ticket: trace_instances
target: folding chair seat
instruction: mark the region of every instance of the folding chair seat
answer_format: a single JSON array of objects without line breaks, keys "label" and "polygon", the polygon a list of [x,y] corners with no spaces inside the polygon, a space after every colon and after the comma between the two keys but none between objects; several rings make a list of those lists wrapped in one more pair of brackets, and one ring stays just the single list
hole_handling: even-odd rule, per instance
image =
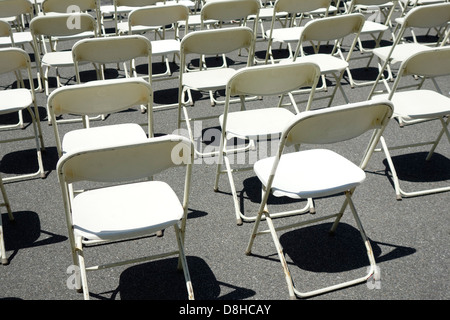
[{"label": "folding chair seat", "polygon": [[[0,207],[5,207],[8,215],[9,221],[14,221],[14,216],[12,212],[9,200],[6,191],[3,184],[1,174],[0,176],[0,190],[3,198],[3,202],[0,203]],[[0,254],[1,262],[3,265],[7,265],[9,263],[8,259],[6,255],[6,249],[5,247],[3,227],[1,215],[0,213]]]},{"label": "folding chair seat", "polygon": [[[446,191],[450,190],[450,186],[408,192],[402,189],[400,185],[400,181],[390,154],[389,149],[393,150],[417,147],[428,145],[432,146],[426,158],[427,161],[430,160],[444,133],[450,143],[450,136],[448,128],[450,112],[450,98],[442,92],[434,78],[441,76],[450,76],[450,46],[444,46],[420,52],[415,54],[403,61],[399,70],[397,77],[389,94],[373,95],[368,98],[374,100],[386,98],[392,101],[395,107],[394,117],[398,122],[401,127],[412,125],[426,121],[437,120],[441,123],[442,128],[435,140],[426,142],[419,142],[418,134],[414,135],[415,139],[414,143],[406,143],[388,148],[383,136],[381,139],[382,148],[385,153],[394,184],[397,200],[401,200],[404,197],[410,197]],[[420,81],[412,85],[406,81],[406,77],[415,75],[420,77]],[[432,79],[436,89],[428,89],[424,88],[424,82],[428,79]]]},{"label": "folding chair seat", "polygon": [[[320,76],[320,71],[318,65],[311,63],[294,62],[287,64],[274,64],[249,67],[240,70],[228,81],[226,89],[226,102],[224,112],[219,119],[221,127],[221,135],[214,190],[218,192],[218,187],[220,175],[226,173],[230,184],[237,224],[241,225],[243,221],[254,221],[256,217],[246,216],[242,213],[233,177],[233,172],[251,169],[251,167],[238,166],[232,157],[238,152],[250,151],[248,147],[231,146],[227,148],[227,142],[236,137],[246,140],[250,140],[250,146],[254,147],[252,151],[259,154],[258,145],[279,139],[280,135],[286,124],[294,118],[294,113],[287,109],[280,107],[283,97],[292,91],[305,87],[311,87],[310,94],[305,110],[309,110],[314,96],[314,91]],[[266,108],[251,108],[245,105],[245,98],[249,95],[268,97],[280,97],[278,105],[271,106]],[[230,112],[230,99],[234,96],[240,96],[243,105],[240,111]],[[308,202],[303,209],[295,213],[310,211],[313,203]],[[234,170],[231,166],[233,162],[238,169]],[[224,162],[225,170],[221,169]],[[295,112],[299,112],[297,106]]]},{"label": "folding chair seat", "polygon": [[[394,35],[392,25],[392,16],[397,6],[397,0],[392,1],[390,0],[351,0],[348,9],[348,13],[359,12],[365,15],[366,19],[358,38],[358,48],[361,54],[369,53],[370,57],[367,64],[367,68],[372,61],[373,55],[372,53],[373,49],[379,47],[382,39],[386,31],[390,30],[393,38]],[[374,81],[356,81],[349,71],[349,80],[352,87],[373,84]],[[373,48],[364,47],[362,39],[363,36],[368,36],[374,43]],[[364,54],[362,58],[366,58]]]},{"label": "folding chair seat", "polygon": [[[86,32],[93,32],[96,36],[96,23],[94,18],[90,15],[86,13],[72,13],[64,14],[56,14],[37,16],[30,21],[30,29],[33,36],[34,46],[36,49],[36,59],[39,70],[39,79],[44,85],[47,97],[49,93],[49,79],[48,74],[50,68],[54,68],[56,73],[57,87],[62,86],[59,69],[73,67],[72,55],[70,51],[63,48],[57,49],[53,46],[53,42],[54,38],[82,35]],[[39,49],[42,43],[42,53]],[[73,26],[68,22],[74,22]]]},{"label": "folding chair seat", "polygon": [[[259,160],[254,165],[254,171],[262,185],[262,195],[257,217],[246,252],[249,256],[257,235],[270,233],[278,253],[288,287],[289,296],[293,299],[297,297],[304,298],[364,282],[373,277],[377,279],[379,275],[372,249],[357,213],[352,198],[356,188],[365,180],[365,168],[380,136],[393,113],[393,106],[388,100],[374,102],[361,102],[317,110],[303,112],[297,115],[287,124],[283,130],[280,144],[275,156]],[[365,276],[317,289],[305,292],[298,290],[291,275],[277,232],[284,230],[318,222],[328,219],[335,219],[330,232],[334,234],[345,210],[349,205],[366,248],[370,266]],[[328,215],[308,219],[304,216],[299,217],[299,221],[295,223],[290,220],[289,224],[276,227],[272,219],[275,214],[268,205],[268,198],[270,194],[276,197],[286,197],[295,199],[320,198],[324,201],[331,197],[335,197],[344,193],[345,199],[339,213]],[[358,167],[351,159],[332,151],[333,143],[344,142],[354,150],[358,145],[364,153],[362,161]],[[373,131],[367,147],[355,138],[360,137],[365,133]],[[270,230],[259,231],[260,223],[263,215]],[[288,146],[298,145],[294,152],[289,152]],[[350,277],[345,273],[338,278]],[[300,150],[302,146],[312,146]],[[327,145],[327,149],[321,147]]]},{"label": "folding chair seat", "polygon": [[[79,268],[80,281],[75,281],[78,290],[82,290],[85,299],[89,299],[89,291],[87,279],[87,272],[125,264],[136,263],[178,255],[178,268],[183,270],[189,299],[195,299],[184,250],[184,243],[193,156],[192,144],[185,138],[173,135],[167,135],[131,144],[117,144],[106,147],[86,149],[64,154],[57,163],[57,170],[62,192],[71,249],[74,265]],[[173,227],[178,249],[169,251],[174,243],[170,242],[164,246],[159,245],[149,254],[146,247],[147,256],[126,260],[125,255],[117,246],[111,259],[122,260],[95,266],[86,266],[84,252],[92,253],[88,244],[104,244],[96,249],[107,249],[117,241],[130,241],[134,239],[152,236],[157,230]],[[157,174],[172,169],[179,175],[177,180],[164,180]],[[83,192],[75,195],[70,191],[80,186],[85,188]],[[87,189],[85,183],[92,186],[100,183],[99,188]],[[181,200],[175,190],[182,190]],[[185,166],[185,175],[180,171]],[[178,151],[175,156],[174,150]]]},{"label": "folding chair seat", "polygon": [[[215,115],[204,115],[206,113],[198,114],[194,117],[188,115],[187,105],[194,106],[194,101],[191,94],[191,90],[210,93],[210,100],[212,106],[219,102],[211,96],[215,91],[225,89],[228,79],[233,75],[239,67],[235,68],[228,67],[224,68],[206,68],[202,65],[203,61],[212,56],[216,57],[220,55],[244,49],[248,52],[246,66],[252,65],[254,50],[254,33],[249,27],[232,27],[226,28],[201,30],[189,33],[181,40],[180,57],[179,89],[178,94],[178,127],[180,130],[182,122],[186,122],[187,130],[192,141],[195,141],[191,126],[191,122],[199,120],[204,120],[214,118],[218,118],[219,114]],[[194,56],[198,57],[199,67],[190,68],[190,64]],[[203,154],[197,146],[196,154],[202,156],[208,156],[212,154]],[[189,99],[186,101],[186,94]]]},{"label": "folding chair seat", "polygon": [[[331,94],[326,96],[316,97],[315,100],[322,99],[329,99],[328,107],[332,104],[337,90],[339,89],[347,104],[349,100],[342,86],[341,82],[345,72],[350,72],[350,61],[365,19],[363,15],[359,13],[353,13],[351,14],[339,15],[312,20],[305,25],[301,34],[294,56],[293,61],[302,61],[313,62],[319,65],[322,75],[322,86],[317,90],[327,90],[326,76],[330,75],[334,78],[335,84],[334,88]],[[331,52],[321,52],[320,50],[325,42],[334,42]],[[345,55],[341,49],[343,41],[351,41],[350,46]],[[311,44],[314,51],[312,54],[307,54],[304,46],[305,42]],[[302,91],[297,92],[302,94]]]},{"label": "folding chair seat", "polygon": [[[91,81],[85,84],[77,84],[56,89],[48,98],[48,108],[54,130],[57,149],[59,156],[71,151],[89,147],[96,147],[118,143],[133,143],[145,140],[153,135],[153,92],[149,83],[141,78],[123,78],[119,79]],[[147,122],[142,124],[120,122],[116,124],[91,126],[87,117],[102,114],[114,114],[139,105],[145,105],[147,109]],[[69,114],[84,118],[84,128],[66,131],[62,138],[56,118],[65,114]],[[147,132],[143,129],[143,125],[147,126]]]},{"label": "folding chair seat", "polygon": [[[166,67],[165,72],[152,75],[153,78],[169,79],[172,74],[168,57],[168,55],[173,55],[173,61],[175,61],[175,57],[179,56],[181,39],[182,37],[178,25],[179,21],[184,21],[187,26],[187,21],[189,14],[189,10],[185,5],[173,4],[175,5],[154,6],[139,8],[134,10],[129,14],[128,25],[128,34],[133,34],[133,28],[139,26],[150,27],[158,29],[158,37],[151,41],[152,51],[152,56],[161,56]],[[168,25],[172,28],[173,38],[168,35],[169,31],[166,31]],[[189,28],[185,28],[185,32],[187,32]]]},{"label": "folding chair seat", "polygon": [[[270,30],[266,31],[266,36],[268,40],[268,44],[266,53],[265,62],[267,64],[269,60],[274,63],[280,60],[273,57],[273,43],[280,42],[280,48],[282,44],[287,44],[288,58],[293,58],[293,52],[292,45],[296,45],[304,28],[300,23],[294,24],[296,16],[300,14],[301,18],[305,13],[320,9],[324,9],[324,16],[328,16],[328,10],[331,4],[331,0],[302,0],[298,1],[288,0],[276,0],[273,11],[273,16],[271,22]],[[276,21],[278,21],[277,15],[281,12],[286,13],[290,16],[286,20],[282,28],[276,28]]]},{"label": "folding chair seat", "polygon": [[[378,61],[379,73],[375,82],[369,95],[372,95],[380,80],[382,81],[388,91],[390,91],[388,81],[394,78],[392,67],[396,64],[399,64],[413,54],[421,51],[430,49],[430,47],[424,44],[414,42],[410,43],[406,43],[402,40],[407,30],[416,29],[420,28],[425,29],[437,27],[449,29],[450,13],[450,3],[440,3],[421,6],[416,7],[408,12],[402,19],[401,24],[396,33],[393,44],[389,46],[380,47],[373,50],[373,54],[377,57]],[[436,46],[445,44],[444,30],[441,38]],[[385,71],[388,73],[387,77],[384,75]]]},{"label": "folding chair seat", "polygon": [[[16,181],[25,179],[45,176],[42,159],[41,151],[44,150],[44,143],[40,123],[38,108],[36,100],[33,78],[31,71],[31,64],[29,55],[23,50],[19,48],[5,48],[0,50],[0,74],[9,74],[14,73],[18,80],[17,88],[11,89],[7,89],[0,91],[0,115],[15,113],[25,109],[29,112],[31,119],[31,126],[33,131],[33,135],[22,133],[19,137],[0,141],[0,143],[12,143],[23,140],[34,140],[37,154],[37,159],[38,169],[35,173],[16,175],[8,177],[4,177],[2,181]],[[26,73],[27,80],[29,81],[29,89],[26,88],[23,79],[22,72]],[[10,129],[3,125],[2,129]]]}]

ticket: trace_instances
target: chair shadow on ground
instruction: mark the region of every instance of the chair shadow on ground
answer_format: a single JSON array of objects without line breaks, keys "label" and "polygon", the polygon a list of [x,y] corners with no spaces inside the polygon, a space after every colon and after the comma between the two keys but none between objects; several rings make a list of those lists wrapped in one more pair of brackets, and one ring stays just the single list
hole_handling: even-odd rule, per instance
[{"label": "chair shadow on ground", "polygon": [[[187,292],[183,272],[177,270],[178,257],[174,257],[136,265],[128,268],[121,274],[118,287],[112,295],[112,300],[119,294],[121,300],[187,300]],[[254,295],[254,291],[246,288],[218,281],[205,260],[195,256],[187,256],[187,261],[196,300],[240,300],[248,298]],[[222,294],[222,288],[226,293]]]},{"label": "chair shadow on ground", "polygon": [[[97,298],[102,299],[116,299],[119,295],[121,300],[187,300],[187,293],[185,279],[182,271],[177,269],[178,257],[169,257],[130,266],[120,275],[119,285],[112,293],[111,298],[106,298],[104,293],[90,294]],[[256,294],[253,290],[222,282],[217,280],[213,272],[206,262],[203,258],[187,255],[187,261],[196,300],[240,300],[248,298]],[[188,219],[192,219],[199,218],[207,214],[207,212],[189,209]]]},{"label": "chair shadow on ground", "polygon": [[[400,181],[419,182],[427,183],[438,182],[443,182],[450,179],[450,159],[440,154],[435,152],[428,162],[426,159],[428,152],[413,152],[413,153],[391,156],[397,174]],[[390,170],[386,158],[382,161],[386,168],[386,174],[391,181],[390,174]]]},{"label": "chair shadow on ground", "polygon": [[[0,171],[6,174],[17,175],[25,174],[29,174],[38,171],[38,164],[36,158],[36,149],[27,149],[25,150],[20,150],[13,152],[5,154],[1,159],[0,167]],[[56,147],[46,147],[44,152],[42,152],[42,158],[44,169],[45,176],[47,177],[51,171],[55,170],[58,159]]]},{"label": "chair shadow on ground", "polygon": [[[328,234],[334,221],[328,220],[330,222],[319,222],[315,224],[285,231],[278,235],[285,254],[290,260],[290,264],[305,271],[320,273],[335,273],[349,271],[364,267],[369,265],[365,246],[360,233],[355,224],[351,225],[341,221],[338,226],[334,235]],[[416,249],[399,245],[380,242],[370,238],[370,228],[366,227],[367,236],[370,240],[374,255],[377,263],[400,258],[413,254]],[[241,207],[244,193],[248,201],[259,203],[261,199],[261,184],[256,176],[244,180],[244,188],[241,192]],[[268,201],[268,205],[294,204],[298,202],[300,208],[306,204],[305,200],[297,200],[284,197],[275,197],[271,194]],[[252,256],[279,262],[275,248],[273,244],[273,254],[265,256],[259,255],[255,251]],[[279,219],[274,219],[275,226],[284,224],[276,221]],[[270,235],[266,235],[267,241],[271,241]],[[386,246],[386,250],[381,249]],[[348,216],[352,214],[347,212]]]},{"label": "chair shadow on ground", "polygon": [[67,237],[43,230],[41,227],[39,216],[36,212],[30,211],[15,211],[13,207],[14,222],[10,222],[6,213],[2,214],[5,246],[8,258],[10,264],[13,263],[14,258],[21,249],[30,248],[53,244],[68,240]]},{"label": "chair shadow on ground", "polygon": [[[321,223],[297,229],[283,233],[280,237],[280,242],[284,249],[285,254],[291,259],[293,265],[303,270],[318,273],[336,273],[349,271],[365,267],[369,265],[365,246],[362,240],[359,230],[355,227],[346,223],[340,222],[334,235],[330,237],[329,232],[333,222],[328,223]],[[413,248],[385,243],[370,239],[372,248],[377,264],[387,261],[404,257],[412,254],[417,251]],[[382,247],[388,247],[385,254]],[[370,238],[370,229],[367,236]]]}]

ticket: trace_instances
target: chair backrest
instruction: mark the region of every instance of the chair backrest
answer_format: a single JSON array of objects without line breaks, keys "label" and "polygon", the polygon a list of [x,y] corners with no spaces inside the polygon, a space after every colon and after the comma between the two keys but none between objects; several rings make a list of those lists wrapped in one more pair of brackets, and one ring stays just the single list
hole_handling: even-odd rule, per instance
[{"label": "chair backrest", "polygon": [[25,87],[22,76],[22,71],[25,71],[27,75],[29,83],[29,87],[32,97],[33,101],[35,101],[35,96],[34,81],[31,69],[31,60],[29,54],[20,48],[14,47],[9,47],[7,48],[0,48],[0,74],[15,72],[18,80],[19,87]]},{"label": "chair backrest", "polygon": [[337,41],[337,45],[345,37],[353,35],[353,41],[348,51],[346,60],[349,60],[352,52],[356,46],[357,40],[365,21],[365,17],[360,13],[354,13],[350,14],[340,15],[329,17],[325,17],[309,21],[304,27],[299,40],[294,57],[294,60],[297,56],[304,54],[303,49],[303,42],[318,42]]},{"label": "chair backrest", "polygon": [[23,14],[33,14],[34,12],[34,7],[32,3],[28,0],[4,0],[0,1],[0,18],[14,17]]},{"label": "chair backrest", "polygon": [[392,89],[389,94],[388,99],[391,100],[399,86],[402,77],[409,75],[422,76],[424,81],[427,78],[431,78],[450,75],[450,46],[443,46],[434,48],[420,52],[414,54],[404,61],[402,63],[399,69],[398,74],[393,85]]},{"label": "chair backrest", "polygon": [[159,2],[163,2],[160,0],[113,0],[114,5],[117,7],[123,6],[134,7],[142,7],[147,6],[154,5]]},{"label": "chair backrest", "polygon": [[44,14],[51,12],[64,13],[81,12],[94,11],[98,10],[98,0],[44,0],[42,4],[42,10]]},{"label": "chair backrest", "polygon": [[151,63],[151,56],[152,52],[151,47],[151,43],[149,39],[141,35],[127,35],[125,36],[114,36],[84,39],[75,43],[72,48],[72,54],[77,76],[78,82],[80,82],[79,73],[79,64],[83,62],[89,62],[102,65],[104,64],[126,62],[140,57],[147,58],[149,82],[151,82],[151,76],[152,72]]},{"label": "chair backrest", "polygon": [[181,50],[182,54],[201,54],[212,55],[232,52],[241,48],[249,48],[254,45],[253,40],[254,37],[251,29],[247,27],[235,27],[232,28],[201,30],[190,33],[184,37],[181,43]]},{"label": "chair backrest", "polygon": [[10,47],[8,48],[4,48],[0,49],[0,74],[12,72],[20,70],[25,70],[29,69],[31,64],[29,55],[23,49]]},{"label": "chair backrest", "polygon": [[351,8],[359,5],[364,6],[378,6],[388,4],[389,2],[394,3],[398,1],[399,0],[390,1],[392,0],[351,0],[349,8]]},{"label": "chair backrest", "polygon": [[393,106],[389,101],[368,101],[353,103],[345,105],[304,112],[298,115],[284,131],[283,138],[290,144],[329,144],[352,139],[357,137],[371,130],[384,128],[393,113]]},{"label": "chair backrest", "polygon": [[9,41],[11,42],[11,46],[14,46],[14,39],[12,33],[11,27],[9,23],[9,22],[1,20],[0,21],[0,37],[9,37]]},{"label": "chair backrest", "polygon": [[360,167],[365,168],[385,128],[392,116],[394,107],[390,101],[386,100],[378,100],[376,101],[367,101],[352,103],[345,105],[304,112],[297,115],[285,129],[283,132],[277,156],[278,161],[281,156],[283,150],[286,145],[293,145],[310,144],[319,145],[336,143],[354,139],[369,131],[373,131],[373,135],[369,142],[369,146],[361,145],[361,150],[365,151]]},{"label": "chair backrest", "polygon": [[304,13],[312,11],[323,8],[328,10],[331,4],[331,0],[277,0],[274,5],[274,14],[282,12],[286,12],[291,14],[300,13]]},{"label": "chair backrest", "polygon": [[36,16],[30,21],[30,31],[35,36],[40,36],[59,37],[72,36],[89,31],[96,33],[96,21],[90,14],[84,13],[59,13],[61,14]]},{"label": "chair backrest", "polygon": [[146,81],[141,78],[121,78],[123,79],[104,80],[94,81],[87,84],[77,84],[69,86],[60,87],[51,93],[47,102],[49,114],[54,128],[56,141],[58,152],[61,156],[61,141],[56,118],[61,115],[68,114],[83,116],[92,116],[100,114],[110,114],[122,111],[134,106],[143,105],[147,106],[148,120],[148,131],[149,137],[153,136],[153,91],[151,85]]},{"label": "chair backrest", "polygon": [[211,20],[227,21],[245,19],[250,16],[256,17],[256,22],[259,14],[259,10],[261,5],[259,0],[216,0],[214,1],[206,2],[202,8],[200,13],[202,22],[206,20]]},{"label": "chair backrest", "polygon": [[431,4],[430,5],[418,6],[414,8],[407,13],[404,18],[404,22],[402,26],[404,29],[409,28],[430,28],[435,27],[446,26],[450,20],[450,2],[445,3]]},{"label": "chair backrest", "polygon": [[175,5],[157,6],[151,6],[139,8],[134,10],[130,12],[128,20],[129,28],[130,33],[131,31],[131,27],[136,26],[143,26],[154,27],[163,26],[178,22],[183,21],[187,23],[189,15],[189,10],[187,6],[180,4],[173,4]]},{"label": "chair backrest", "polygon": [[257,96],[266,96],[284,94],[303,87],[311,87],[313,92],[320,76],[320,69],[318,65],[310,62],[293,62],[288,63],[264,65],[260,65],[244,68],[237,71],[235,75],[230,78],[226,87],[227,93],[227,97],[242,95]]},{"label": "chair backrest", "polygon": [[363,15],[358,13],[352,13],[354,14],[341,15],[312,20],[308,22],[305,26],[301,36],[301,41],[328,41],[340,39],[352,34],[358,35],[364,25],[365,19]]},{"label": "chair backrest", "polygon": [[146,141],[133,144],[120,145],[95,149],[89,149],[72,153],[67,153],[60,158],[57,165],[58,178],[65,189],[67,184],[83,181],[100,182],[124,182],[151,177],[156,174],[173,167],[180,166],[186,166],[190,168],[193,162],[193,144],[186,138],[175,135],[166,135],[161,137],[150,138]]}]

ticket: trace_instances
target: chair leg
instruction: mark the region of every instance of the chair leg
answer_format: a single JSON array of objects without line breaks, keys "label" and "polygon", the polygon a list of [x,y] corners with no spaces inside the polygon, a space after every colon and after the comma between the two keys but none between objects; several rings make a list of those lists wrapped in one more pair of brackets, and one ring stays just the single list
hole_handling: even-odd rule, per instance
[{"label": "chair leg", "polygon": [[355,220],[366,248],[367,254],[370,265],[367,274],[361,277],[334,285],[306,292],[301,292],[296,289],[285,258],[282,246],[277,235],[277,229],[274,227],[271,215],[267,212],[267,206],[264,207],[264,210],[260,210],[256,219],[250,240],[245,253],[250,256],[252,246],[255,238],[258,234],[267,233],[267,232],[258,233],[258,228],[263,214],[268,225],[280,262],[282,266],[288,288],[289,295],[291,299],[301,298],[305,298],[336,290],[347,287],[366,281],[372,277],[372,276],[379,277],[375,260],[369,239],[367,237],[353,203],[352,198],[351,200],[352,191],[345,192],[346,199],[341,209],[333,226],[332,231],[335,228],[347,206],[349,204]]},{"label": "chair leg", "polygon": [[187,262],[185,254],[183,241],[179,227],[175,224],[174,227],[177,241],[179,250],[179,265],[180,263],[184,274],[188,295],[188,299],[190,300],[194,300],[194,293],[191,280]]},{"label": "chair leg", "polygon": [[[400,182],[394,165],[386,143],[383,137],[381,136],[380,141],[388,163],[389,168],[391,172],[395,191],[397,200],[402,200],[403,197],[411,197],[443,192],[450,191],[450,186],[444,187],[435,188],[408,192],[404,190],[400,187]],[[444,126],[443,131],[445,130],[448,134],[448,129]],[[431,155],[432,150],[428,155],[427,161]],[[438,140],[443,133],[441,130],[441,132]],[[450,135],[448,135],[448,136],[450,142]],[[402,147],[396,147],[399,149]]]},{"label": "chair leg", "polygon": [[78,237],[76,240],[76,249],[75,247],[77,262],[78,260],[78,264],[80,271],[81,289],[83,293],[84,300],[89,300],[89,291],[87,281],[87,274],[83,250],[82,238]]}]

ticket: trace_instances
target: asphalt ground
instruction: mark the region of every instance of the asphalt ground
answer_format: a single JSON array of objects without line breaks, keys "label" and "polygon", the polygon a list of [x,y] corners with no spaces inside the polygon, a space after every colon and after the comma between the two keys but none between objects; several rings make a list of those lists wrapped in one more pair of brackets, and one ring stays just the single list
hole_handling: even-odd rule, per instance
[{"label": "asphalt ground", "polygon": [[[356,300],[360,301],[449,300],[449,223],[448,208],[449,192],[396,200],[390,173],[384,154],[380,152],[374,154],[366,170],[367,178],[354,195],[354,200],[381,272],[381,282],[375,287],[365,283],[314,297],[308,300]],[[283,272],[270,236],[258,236],[250,256],[244,254],[254,223],[236,224],[229,184],[225,175],[220,179],[219,192],[212,191],[216,167],[214,161],[205,159],[194,165],[185,247],[196,300],[205,301],[195,304],[201,306],[214,300],[217,304],[246,303],[263,305],[289,299]],[[6,213],[2,210],[6,248],[9,265],[0,267],[0,298],[10,300],[82,300],[82,295],[68,288],[69,268],[72,264],[60,188],[55,170],[58,159],[52,126],[48,125],[45,106],[47,97],[42,91],[37,96],[46,149],[43,155],[46,177],[5,184],[16,221],[9,224]],[[327,232],[333,221],[324,222],[297,229],[278,232],[294,280],[299,290],[308,290],[365,274],[368,263],[364,247],[351,214],[346,212],[334,237],[329,237]],[[187,297],[182,273],[176,271],[176,257],[88,273],[91,300],[179,300],[170,311],[176,313]],[[448,185],[450,180],[449,143],[443,139],[430,162],[423,161],[428,147],[391,152],[406,189]],[[174,245],[173,230],[166,230],[164,236],[92,248],[85,254],[88,261],[108,261],[117,257],[133,257]],[[34,171],[36,167],[32,141],[2,144],[0,171],[4,177]],[[401,129],[395,121],[391,121],[383,135],[389,145],[412,140],[424,141],[434,138],[440,130],[437,122],[428,122]],[[234,174],[242,210],[250,216],[258,209],[261,186],[251,170]],[[177,126],[177,108],[154,111],[156,135],[173,133]],[[173,103],[177,100],[177,82],[176,78],[169,81],[154,82],[155,105]],[[107,117],[104,121],[93,122],[93,126],[123,122],[144,122],[146,116],[136,108]],[[317,215],[338,211],[343,199],[342,195],[315,200]],[[210,107],[208,94],[195,95],[195,106],[189,109],[191,114],[221,112],[222,106]],[[371,86],[352,88],[344,79],[343,87],[351,102],[365,101]],[[349,157],[357,161],[359,156],[354,150],[365,140],[358,140],[351,146],[338,145],[336,151],[350,153]],[[365,59],[353,60],[351,66],[360,70],[360,77],[375,77],[375,69],[364,71]],[[227,58],[232,67],[242,67],[247,55],[233,53]],[[33,130],[29,125],[22,130],[1,131],[2,138],[10,138]],[[270,199],[273,206],[303,206],[303,202]],[[266,107],[275,101],[267,98],[249,103],[248,108]],[[220,128],[217,119],[200,122],[201,130]],[[179,170],[162,175],[171,183],[179,183]],[[74,83],[73,69],[60,70],[68,84]],[[449,76],[438,80],[446,96],[450,90]],[[110,79],[122,75],[112,65],[106,74]],[[59,125],[62,132],[78,128],[80,123]],[[7,124],[16,121],[13,116],[0,116],[0,124]],[[2,87],[14,84],[14,78],[1,76]],[[266,42],[258,41],[256,47],[257,55],[266,49]],[[338,92],[332,105],[344,104],[343,96]],[[324,100],[316,100],[312,108],[324,107]],[[307,214],[285,219],[290,221],[308,218]],[[203,141],[202,147],[214,145],[214,141]],[[55,87],[54,76],[51,72],[51,90]],[[285,223],[280,219],[276,219],[276,226]],[[152,307],[158,308],[159,303],[151,303]],[[330,89],[335,83],[329,78]],[[93,74],[86,70],[85,77]]]}]

